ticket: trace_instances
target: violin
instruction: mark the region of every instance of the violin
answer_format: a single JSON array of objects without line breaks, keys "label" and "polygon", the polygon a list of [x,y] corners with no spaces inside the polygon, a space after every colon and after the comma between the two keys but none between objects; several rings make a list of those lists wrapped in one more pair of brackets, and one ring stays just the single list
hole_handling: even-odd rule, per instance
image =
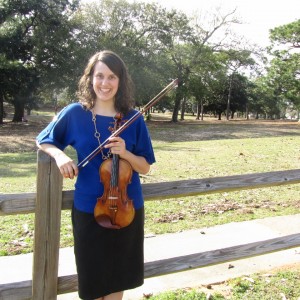
[{"label": "violin", "polygon": [[[130,225],[133,220],[135,215],[135,211],[132,200],[128,198],[127,191],[127,186],[131,181],[133,171],[129,162],[120,158],[118,154],[113,154],[112,157],[104,161],[99,168],[100,179],[104,187],[104,191],[102,196],[98,198],[94,211],[94,216],[98,224],[103,227],[113,229],[119,229]],[[113,132],[115,132],[120,126],[122,118],[122,114],[119,113],[114,117],[115,121]]]}]

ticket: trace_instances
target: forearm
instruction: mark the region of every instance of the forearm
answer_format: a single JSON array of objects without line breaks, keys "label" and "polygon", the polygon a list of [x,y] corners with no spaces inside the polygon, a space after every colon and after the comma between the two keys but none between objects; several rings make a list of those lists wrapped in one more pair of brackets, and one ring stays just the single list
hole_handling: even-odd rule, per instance
[{"label": "forearm", "polygon": [[55,159],[57,165],[60,170],[61,174],[66,178],[70,178],[72,179],[75,178],[73,177],[78,175],[78,168],[77,166],[72,159],[61,150],[55,146],[54,145],[45,143],[46,144],[41,144],[37,143],[38,148],[48,154]]},{"label": "forearm", "polygon": [[36,143],[38,148],[43,151],[49,155],[54,158],[58,156],[59,155],[64,155],[64,152],[55,146],[51,144],[43,143],[45,144],[39,144],[37,141]]},{"label": "forearm", "polygon": [[134,170],[139,173],[142,174],[146,174],[149,172],[150,168],[150,166],[144,157],[140,156],[138,156],[128,151],[124,151],[126,152],[122,155],[120,155],[120,158],[127,160],[131,165],[133,169]]},{"label": "forearm", "polygon": [[148,173],[150,169],[150,165],[149,164],[144,157],[136,155],[126,149],[125,142],[121,137],[114,137],[112,138],[111,138],[109,143],[104,146],[106,148],[110,149],[110,150],[112,154],[117,154],[123,159],[127,160],[135,171],[141,174],[146,174]]}]

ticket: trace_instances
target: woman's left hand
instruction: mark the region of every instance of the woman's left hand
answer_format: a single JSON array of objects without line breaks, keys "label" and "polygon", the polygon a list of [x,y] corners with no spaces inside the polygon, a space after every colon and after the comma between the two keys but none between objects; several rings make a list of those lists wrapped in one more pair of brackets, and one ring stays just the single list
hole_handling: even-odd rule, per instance
[{"label": "woman's left hand", "polygon": [[142,174],[146,174],[148,173],[150,169],[150,165],[149,164],[144,157],[136,155],[126,149],[126,144],[124,140],[122,138],[118,137],[113,137],[109,139],[110,142],[106,145],[103,147],[110,149],[112,154],[116,154],[120,156],[120,158],[127,160],[135,171]]},{"label": "woman's left hand", "polygon": [[126,149],[126,144],[124,140],[122,138],[118,137],[113,137],[109,139],[109,143],[103,147],[106,148],[110,149],[111,153],[113,154],[117,154],[121,157],[125,155],[127,150]]}]

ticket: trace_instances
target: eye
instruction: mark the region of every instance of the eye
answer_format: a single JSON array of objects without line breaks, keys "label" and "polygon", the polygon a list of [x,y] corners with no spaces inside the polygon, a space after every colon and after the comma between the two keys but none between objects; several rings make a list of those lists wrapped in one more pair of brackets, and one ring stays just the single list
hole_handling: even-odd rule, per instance
[{"label": "eye", "polygon": [[94,76],[98,79],[102,79],[104,77],[103,74],[99,73],[98,73]]},{"label": "eye", "polygon": [[109,76],[109,80],[113,80],[117,78],[117,76],[113,74]]}]

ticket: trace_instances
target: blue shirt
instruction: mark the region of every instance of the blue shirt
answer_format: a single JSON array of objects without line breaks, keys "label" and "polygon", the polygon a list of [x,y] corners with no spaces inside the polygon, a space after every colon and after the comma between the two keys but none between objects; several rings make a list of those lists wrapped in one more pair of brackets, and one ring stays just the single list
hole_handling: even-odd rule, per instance
[{"label": "blue shirt", "polygon": [[[94,124],[92,120],[92,112],[86,109],[79,103],[73,103],[64,108],[57,116],[36,138],[39,144],[47,143],[52,144],[62,150],[70,145],[76,150],[78,162],[80,162],[99,146],[99,141],[94,137],[95,131]],[[104,189],[99,173],[100,166],[103,161],[101,153],[99,153],[85,166],[79,169],[79,173],[75,185],[74,200],[74,204],[77,209],[84,212],[93,213],[96,202],[98,197],[102,196]],[[143,118],[141,115],[119,135],[126,141],[126,149],[136,155],[144,157],[149,164],[155,163],[155,158],[149,133]],[[135,209],[141,208],[144,204],[141,185],[138,172],[133,171],[131,182],[127,187],[128,198],[132,199]],[[97,129],[100,134],[101,143],[107,139],[111,134],[109,127],[114,127],[114,119],[111,117],[96,115],[96,123]],[[122,118],[126,121],[138,111],[132,110],[129,114]],[[108,149],[103,149],[103,153],[107,154]]]}]

